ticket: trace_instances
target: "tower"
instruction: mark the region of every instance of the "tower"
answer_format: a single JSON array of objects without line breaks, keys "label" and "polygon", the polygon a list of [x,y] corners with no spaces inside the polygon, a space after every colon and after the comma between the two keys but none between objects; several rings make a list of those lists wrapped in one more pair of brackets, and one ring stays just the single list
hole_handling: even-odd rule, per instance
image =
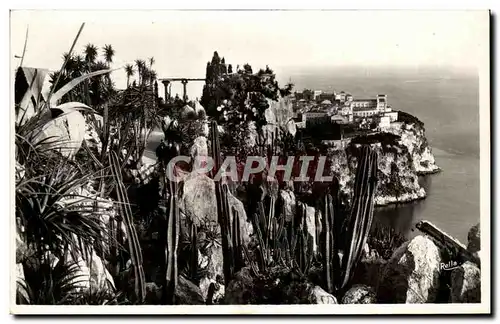
[{"label": "tower", "polygon": [[387,95],[383,94],[379,94],[378,96],[377,94],[377,110],[380,111],[385,111],[387,107]]}]

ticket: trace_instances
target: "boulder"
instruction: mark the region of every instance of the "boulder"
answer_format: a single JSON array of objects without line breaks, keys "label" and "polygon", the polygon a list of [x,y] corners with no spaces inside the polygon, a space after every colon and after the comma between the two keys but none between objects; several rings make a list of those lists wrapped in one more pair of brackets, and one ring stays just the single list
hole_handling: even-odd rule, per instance
[{"label": "boulder", "polygon": [[281,190],[280,193],[280,197],[284,205],[285,221],[290,223],[295,214],[296,205],[296,201],[294,193],[292,190]]},{"label": "boulder", "polygon": [[193,160],[198,157],[207,157],[208,155],[208,151],[207,138],[204,136],[199,136],[194,139],[194,140],[189,152],[190,152],[190,155]]},{"label": "boulder", "polygon": [[178,305],[204,305],[205,302],[199,287],[194,284],[194,283],[187,279],[183,276],[179,276],[176,288],[175,295],[176,298],[175,303]]},{"label": "boulder", "polygon": [[307,281],[293,281],[292,283],[285,285],[281,286],[283,297],[283,303],[286,304],[338,304],[337,299],[332,295],[325,291],[319,286],[313,284]]},{"label": "boulder", "polygon": [[344,295],[342,299],[342,304],[372,304],[376,303],[376,292],[372,287],[365,285],[359,284],[361,285],[355,285],[348,290]]},{"label": "boulder", "polygon": [[311,304],[338,304],[337,299],[332,295],[323,290],[321,287],[317,286],[313,286],[313,287],[310,291],[308,300],[310,305]]},{"label": "boulder", "polygon": [[[180,202],[180,208],[189,220],[197,225],[211,223],[217,224],[217,204],[215,192],[215,184],[213,180],[204,174],[191,173],[187,177],[183,187],[183,193]],[[240,218],[240,227],[244,242],[248,243],[253,232],[252,224],[248,222],[246,212],[243,203],[237,198],[229,192],[228,199],[230,208],[235,208]]]},{"label": "boulder", "polygon": [[198,174],[189,174],[184,182],[182,196],[180,200],[180,209],[185,214],[188,219],[198,225],[208,222],[217,222],[217,205],[215,193],[215,186],[214,181],[204,174]]},{"label": "boulder", "polygon": [[451,275],[451,280],[450,303],[481,303],[481,276],[480,269],[473,263],[467,261],[459,267],[452,270]]},{"label": "boulder", "polygon": [[312,237],[313,241],[313,253],[317,253],[317,248],[316,227],[316,212],[315,208],[310,206],[306,206],[305,223],[306,229],[308,234]]},{"label": "boulder", "polygon": [[467,250],[474,253],[479,251],[481,250],[480,241],[480,224],[478,223],[469,230],[468,235],[468,241]]},{"label": "boulder", "polygon": [[432,303],[436,300],[439,290],[439,283],[441,256],[439,250],[430,238],[426,236],[420,235],[405,243],[394,252],[384,269],[377,292],[377,300],[382,303]]}]

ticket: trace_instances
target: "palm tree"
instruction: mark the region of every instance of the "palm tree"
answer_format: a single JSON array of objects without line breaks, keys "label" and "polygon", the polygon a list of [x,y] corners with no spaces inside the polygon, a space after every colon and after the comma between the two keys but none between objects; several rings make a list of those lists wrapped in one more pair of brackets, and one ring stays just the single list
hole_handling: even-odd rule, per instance
[{"label": "palm tree", "polygon": [[155,62],[155,61],[154,57],[150,57],[149,59],[150,67],[149,71],[150,83],[151,84],[153,83],[153,79],[156,77],[153,75],[157,74],[153,71],[152,66]]},{"label": "palm tree", "polygon": [[113,62],[113,57],[115,53],[115,51],[110,44],[106,44],[103,48],[104,52],[105,63],[106,61],[108,64]]},{"label": "palm tree", "polygon": [[130,79],[134,74],[134,66],[130,64],[126,64],[125,69],[126,74],[127,78],[127,88],[129,88],[130,83]]},{"label": "palm tree", "polygon": [[97,50],[96,46],[90,43],[86,45],[84,51],[86,63],[94,63],[97,57]]},{"label": "palm tree", "polygon": [[136,67],[137,65],[138,78],[138,82],[140,86],[141,84],[141,76],[143,75],[143,71],[145,67],[145,61],[140,59],[136,59],[135,62]]}]

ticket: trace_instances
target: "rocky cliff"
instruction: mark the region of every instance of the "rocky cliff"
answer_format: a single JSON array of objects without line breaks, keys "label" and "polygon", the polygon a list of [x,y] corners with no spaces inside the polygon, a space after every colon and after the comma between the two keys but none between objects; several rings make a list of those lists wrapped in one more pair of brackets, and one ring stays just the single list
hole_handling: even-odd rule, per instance
[{"label": "rocky cliff", "polygon": [[413,164],[417,173],[421,175],[433,173],[440,171],[440,169],[436,164],[431,148],[428,143],[425,133],[424,124],[415,117],[407,113],[399,112],[399,117],[398,122],[392,123],[390,127],[384,131],[397,135],[401,137],[401,143],[406,146],[413,159]]},{"label": "rocky cliff", "polygon": [[364,144],[369,144],[379,152],[379,182],[375,200],[377,206],[411,201],[425,198],[427,192],[420,186],[417,176],[436,172],[440,170],[436,163],[430,147],[425,136],[425,130],[422,123],[417,118],[400,111],[402,117],[383,132],[367,135],[362,135],[346,141],[344,147],[336,146],[328,149],[328,154],[331,161],[331,171],[339,180],[342,192],[346,199],[350,199],[353,188],[359,148]]}]

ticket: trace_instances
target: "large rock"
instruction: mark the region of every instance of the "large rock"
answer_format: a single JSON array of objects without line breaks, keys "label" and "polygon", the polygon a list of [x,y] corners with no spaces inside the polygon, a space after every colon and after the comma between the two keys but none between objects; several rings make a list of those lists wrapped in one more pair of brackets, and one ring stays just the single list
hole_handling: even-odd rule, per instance
[{"label": "large rock", "polygon": [[308,235],[312,237],[313,245],[313,253],[317,253],[317,248],[316,227],[316,212],[315,208],[310,206],[306,206],[305,224]]},{"label": "large rock", "polygon": [[214,181],[204,174],[189,174],[184,182],[182,197],[180,201],[180,208],[189,220],[198,225],[208,222],[217,222],[217,205],[215,193],[215,186]]},{"label": "large rock", "polygon": [[208,155],[208,151],[207,138],[204,136],[197,136],[199,137],[195,138],[193,144],[190,149],[190,155],[193,160],[197,158],[198,157],[207,157]]},{"label": "large rock", "polygon": [[481,250],[480,239],[480,224],[478,223],[469,230],[468,235],[468,242],[467,249],[471,252],[475,253]]},{"label": "large rock", "polygon": [[[192,174],[189,175],[184,183],[183,192],[180,203],[180,208],[189,220],[197,225],[212,223],[217,223],[217,204],[215,192],[215,185],[214,181],[204,174]],[[247,217],[243,203],[229,192],[228,195],[228,200],[230,208],[234,208],[237,212],[240,219],[240,227],[243,241],[249,243],[250,237],[253,233],[253,229],[251,223],[247,221]],[[233,221],[231,213],[231,222]]]},{"label": "large rock", "polygon": [[313,286],[313,287],[310,291],[309,297],[308,300],[309,304],[338,304],[337,300],[336,300],[335,296],[332,295],[323,290],[321,287],[317,286]]},{"label": "large rock", "polygon": [[376,303],[376,293],[373,288],[366,285],[355,285],[349,289],[344,295],[342,299],[342,304],[372,304]]},{"label": "large rock", "polygon": [[206,304],[200,290],[195,284],[187,279],[183,276],[179,276],[176,288],[175,295],[176,298],[175,303],[178,305],[201,305]]},{"label": "large rock", "polygon": [[281,190],[280,192],[280,196],[284,205],[284,209],[285,217],[286,222],[291,222],[292,218],[295,214],[296,206],[296,201],[294,193],[292,190]]},{"label": "large rock", "polygon": [[332,295],[325,291],[320,287],[309,282],[295,281],[282,287],[283,293],[283,303],[286,304],[338,304],[337,299]]},{"label": "large rock", "polygon": [[450,303],[481,303],[481,276],[480,269],[473,263],[467,261],[459,267],[452,270],[451,277],[451,282]]},{"label": "large rock", "polygon": [[436,301],[439,289],[439,283],[441,256],[439,250],[430,238],[420,235],[410,241],[405,243],[394,252],[382,273],[382,278],[377,291],[377,299],[383,303],[432,303]]}]

